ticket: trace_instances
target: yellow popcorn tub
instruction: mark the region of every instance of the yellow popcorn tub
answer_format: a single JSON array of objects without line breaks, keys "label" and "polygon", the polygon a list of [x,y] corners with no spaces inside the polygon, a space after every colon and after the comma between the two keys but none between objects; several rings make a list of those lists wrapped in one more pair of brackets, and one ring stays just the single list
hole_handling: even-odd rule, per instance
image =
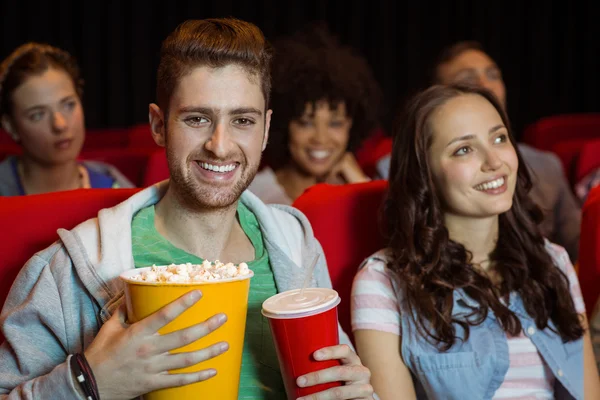
[{"label": "yellow popcorn tub", "polygon": [[198,289],[202,294],[201,299],[177,318],[159,331],[160,334],[165,334],[203,322],[215,314],[224,313],[227,317],[225,324],[210,334],[188,345],[172,351],[174,353],[194,351],[202,349],[219,342],[224,341],[229,344],[229,350],[218,356],[190,367],[169,371],[173,373],[198,371],[212,368],[217,371],[217,375],[205,381],[180,387],[158,390],[144,395],[145,400],[165,400],[208,399],[237,400],[238,395],[250,281],[253,276],[252,271],[245,275],[227,279],[186,283],[174,282],[149,282],[132,278],[152,268],[148,267],[125,271],[119,277],[124,283],[128,322],[133,323],[146,317],[190,291]]}]

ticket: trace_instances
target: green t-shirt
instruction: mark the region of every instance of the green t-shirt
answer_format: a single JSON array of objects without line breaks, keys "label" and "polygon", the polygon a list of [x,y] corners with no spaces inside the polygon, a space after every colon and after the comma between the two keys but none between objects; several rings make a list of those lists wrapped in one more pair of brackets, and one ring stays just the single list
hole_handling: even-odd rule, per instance
[{"label": "green t-shirt", "polygon": [[[249,299],[240,382],[239,399],[285,399],[285,391],[268,322],[261,314],[262,303],[277,292],[274,278],[258,221],[255,216],[246,206],[239,202],[237,216],[243,230],[255,248],[255,259],[247,263],[249,267],[254,273],[250,286]],[[202,259],[176,247],[158,233],[155,227],[155,209],[153,205],[139,211],[132,219],[132,248],[135,268],[150,266],[187,263],[200,264]]]}]

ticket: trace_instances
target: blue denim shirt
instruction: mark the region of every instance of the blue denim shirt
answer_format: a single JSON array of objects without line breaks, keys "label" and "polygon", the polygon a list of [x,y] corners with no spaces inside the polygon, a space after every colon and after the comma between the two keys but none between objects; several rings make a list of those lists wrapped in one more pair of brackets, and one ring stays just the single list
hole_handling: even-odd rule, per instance
[{"label": "blue denim shirt", "polygon": [[[410,369],[418,399],[471,400],[491,399],[503,382],[509,367],[509,352],[506,333],[502,330],[493,312],[489,311],[487,318],[482,324],[470,327],[469,341],[458,340],[447,352],[441,352],[419,333],[404,299],[400,302],[401,322],[401,352],[406,366]],[[525,336],[529,337],[555,376],[555,399],[563,400],[584,399],[583,338],[564,344],[561,337],[549,328],[539,330],[534,321],[526,312],[519,294],[511,293],[509,300],[509,307],[520,319]],[[454,290],[454,299],[453,315],[457,317],[469,314],[472,308],[479,308],[479,304],[461,290]],[[464,337],[462,329],[457,325],[457,337]],[[401,294],[400,288],[395,287],[396,292]],[[550,327],[554,328],[554,324],[549,320]],[[382,261],[387,260],[374,256]]]}]

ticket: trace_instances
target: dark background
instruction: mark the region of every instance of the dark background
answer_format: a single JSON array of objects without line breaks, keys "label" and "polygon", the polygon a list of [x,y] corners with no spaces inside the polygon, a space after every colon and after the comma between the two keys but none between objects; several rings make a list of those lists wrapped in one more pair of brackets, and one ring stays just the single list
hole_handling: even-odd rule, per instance
[{"label": "dark background", "polygon": [[78,58],[86,83],[84,102],[88,128],[123,127],[147,121],[147,105],[154,100],[155,74],[161,41],[184,19],[232,16],[256,23],[269,39],[292,33],[308,22],[319,20],[326,21],[342,43],[353,46],[368,59],[386,95],[384,127],[389,129],[394,112],[410,94],[425,85],[430,65],[441,48],[457,40],[470,39],[480,40],[501,67],[507,86],[509,113],[518,134],[525,126],[543,116],[561,113],[600,111],[597,90],[600,86],[600,27],[595,1],[448,1],[442,2],[420,1],[297,1],[291,2],[270,0],[238,1],[225,0],[152,2],[148,1],[104,1],[60,0],[33,1],[0,0],[0,57],[4,58],[17,46],[27,41],[41,41],[66,49]]}]

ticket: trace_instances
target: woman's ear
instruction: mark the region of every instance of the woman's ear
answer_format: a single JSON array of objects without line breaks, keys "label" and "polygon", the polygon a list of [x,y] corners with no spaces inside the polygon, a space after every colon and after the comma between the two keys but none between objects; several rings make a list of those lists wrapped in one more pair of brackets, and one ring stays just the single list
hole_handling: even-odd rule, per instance
[{"label": "woman's ear", "polygon": [[20,142],[20,138],[8,116],[4,115],[3,117],[2,115],[1,123],[2,127],[15,142],[18,143]]}]

